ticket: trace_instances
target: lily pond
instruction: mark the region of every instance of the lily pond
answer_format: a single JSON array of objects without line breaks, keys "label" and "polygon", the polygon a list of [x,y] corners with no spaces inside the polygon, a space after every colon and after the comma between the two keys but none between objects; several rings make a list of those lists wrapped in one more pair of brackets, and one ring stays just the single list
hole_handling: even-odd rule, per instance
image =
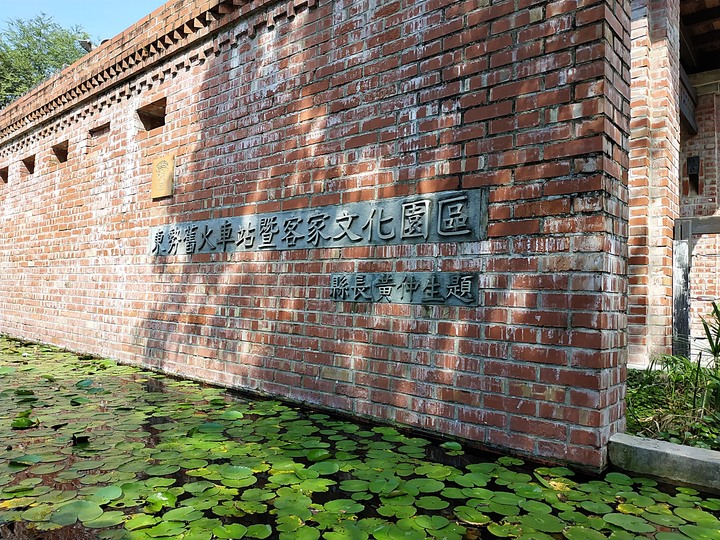
[{"label": "lily pond", "polygon": [[692,488],[659,486],[655,481],[611,471],[601,478],[583,477],[564,467],[531,466],[516,458],[491,456],[467,452],[456,442],[439,443],[386,426],[373,426],[268,400],[247,400],[219,389],[56,349],[0,337],[0,539],[142,540],[160,538],[191,540],[232,539],[325,540],[470,539],[513,538],[538,540],[651,539],[661,540],[720,539],[720,499],[702,495]]}]

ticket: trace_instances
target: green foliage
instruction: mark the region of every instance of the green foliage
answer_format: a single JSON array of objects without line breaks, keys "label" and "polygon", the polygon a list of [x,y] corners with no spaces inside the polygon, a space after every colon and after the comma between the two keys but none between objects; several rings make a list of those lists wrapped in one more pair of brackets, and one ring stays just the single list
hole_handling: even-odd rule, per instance
[{"label": "green foliage", "polygon": [[[28,354],[25,345],[0,337],[0,369],[5,368],[0,393],[0,449],[0,527],[0,538],[17,537],[12,531],[25,531],[30,538],[97,538],[103,540],[150,540],[158,537],[185,540],[241,539],[310,540],[448,540],[507,538],[522,540],[608,540],[717,538],[720,533],[720,499],[709,498],[688,487],[658,487],[655,481],[614,471],[591,479],[564,467],[534,467],[517,458],[488,456],[464,450],[456,443],[433,444],[428,438],[412,437],[391,426],[370,426],[272,401],[233,398],[221,390],[46,347]],[[678,396],[682,382],[696,380],[692,371],[683,375],[685,363],[677,362]],[[12,429],[12,418],[32,419],[31,429]],[[76,407],[71,400],[84,395],[88,402]],[[37,400],[29,410],[26,399]]]},{"label": "green foliage", "polygon": [[79,27],[64,28],[53,21],[52,17],[41,14],[30,20],[13,19],[7,20],[7,29],[0,34],[0,109],[12,101],[66,66],[71,64],[85,53],[77,40],[89,39],[89,35]]},{"label": "green foliage", "polygon": [[627,428],[629,433],[671,442],[705,448],[720,450],[720,308],[713,302],[713,309],[708,319],[702,321],[706,339],[705,347],[694,362],[687,358],[678,356],[663,356],[653,361],[645,371],[629,371],[627,383]]}]

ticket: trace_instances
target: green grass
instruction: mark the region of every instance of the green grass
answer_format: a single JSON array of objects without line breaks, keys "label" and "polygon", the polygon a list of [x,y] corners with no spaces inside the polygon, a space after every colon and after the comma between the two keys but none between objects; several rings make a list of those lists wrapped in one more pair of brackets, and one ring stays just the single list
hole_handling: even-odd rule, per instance
[{"label": "green grass", "polygon": [[683,357],[666,356],[660,358],[646,370],[629,370],[627,380],[627,432],[636,435],[696,447],[720,450],[720,383],[718,367],[715,360],[707,367],[700,357],[695,363]]}]

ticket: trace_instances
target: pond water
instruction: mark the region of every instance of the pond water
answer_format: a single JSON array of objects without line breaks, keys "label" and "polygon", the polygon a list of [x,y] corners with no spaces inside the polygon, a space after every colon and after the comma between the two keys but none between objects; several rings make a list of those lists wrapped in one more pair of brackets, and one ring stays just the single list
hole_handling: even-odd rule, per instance
[{"label": "pond water", "polygon": [[86,540],[140,540],[166,538],[187,540],[240,539],[308,540],[485,539],[497,538],[590,540],[599,539],[720,539],[720,499],[685,487],[659,486],[655,481],[614,472],[595,478],[579,475],[564,467],[534,466],[516,458],[473,453],[454,442],[437,442],[387,426],[370,425],[270,400],[246,400],[222,390],[52,348],[0,337],[0,539]]}]

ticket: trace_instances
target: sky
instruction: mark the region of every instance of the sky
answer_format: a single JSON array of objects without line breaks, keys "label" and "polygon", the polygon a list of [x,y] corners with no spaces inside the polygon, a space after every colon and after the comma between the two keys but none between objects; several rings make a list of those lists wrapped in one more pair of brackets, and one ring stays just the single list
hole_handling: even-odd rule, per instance
[{"label": "sky", "polygon": [[66,28],[78,25],[88,32],[94,41],[112,38],[155,9],[164,4],[167,0],[0,0],[0,31],[5,30],[7,19],[30,19],[42,13],[52,16],[55,22]]}]

